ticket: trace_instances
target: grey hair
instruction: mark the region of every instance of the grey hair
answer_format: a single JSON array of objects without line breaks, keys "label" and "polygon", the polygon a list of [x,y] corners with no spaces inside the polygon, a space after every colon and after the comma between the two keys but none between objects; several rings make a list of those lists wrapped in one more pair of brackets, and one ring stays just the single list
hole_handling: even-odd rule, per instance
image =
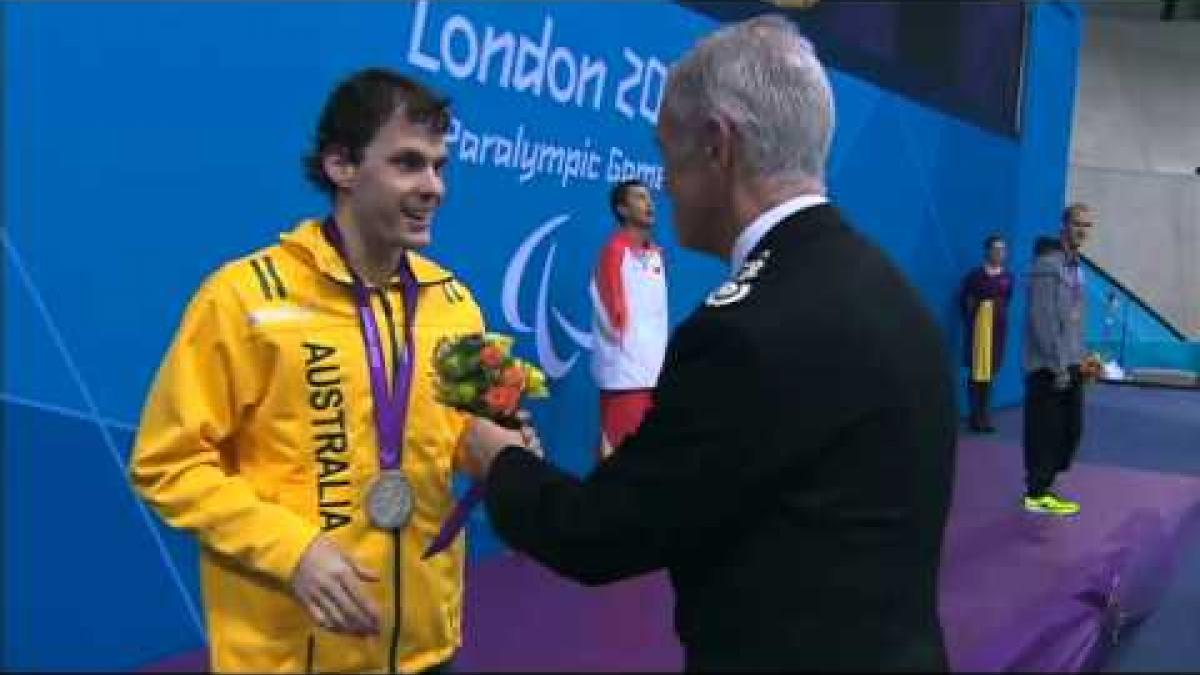
[{"label": "grey hair", "polygon": [[831,143],[834,124],[834,105],[831,86],[810,42],[784,16],[773,14],[760,16],[721,28],[701,41],[670,70],[662,110],[687,131],[680,133],[691,155],[696,151],[697,129],[706,120],[718,115],[729,120],[741,140],[741,159],[750,174],[762,178],[824,181],[825,166]]}]

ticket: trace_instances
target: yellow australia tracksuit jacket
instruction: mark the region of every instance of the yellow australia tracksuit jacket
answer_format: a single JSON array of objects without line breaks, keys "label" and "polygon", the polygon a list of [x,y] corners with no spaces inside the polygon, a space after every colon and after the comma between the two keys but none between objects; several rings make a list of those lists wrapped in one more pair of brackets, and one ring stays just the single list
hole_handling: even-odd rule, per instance
[{"label": "yellow australia tracksuit jacket", "polygon": [[[195,533],[201,544],[201,575],[213,669],[219,672],[413,672],[444,662],[460,646],[464,539],[425,562],[419,557],[453,507],[451,477],[467,418],[434,401],[431,354],[438,339],[484,330],[481,313],[470,292],[447,271],[417,254],[407,254],[419,287],[414,326],[415,360],[401,466],[415,489],[415,511],[408,527],[397,535],[371,526],[364,508],[365,489],[380,467],[367,359],[348,270],[314,219],[281,236],[281,243],[227,264],[207,279],[189,305],[146,401],[129,469],[134,487],[169,524]],[[382,578],[364,585],[382,613],[380,635],[363,638],[320,630],[290,593],[290,577],[308,545],[321,532]],[[404,341],[404,302],[399,280],[370,294],[384,346],[393,332],[398,345]],[[384,348],[390,374],[393,350]]]}]

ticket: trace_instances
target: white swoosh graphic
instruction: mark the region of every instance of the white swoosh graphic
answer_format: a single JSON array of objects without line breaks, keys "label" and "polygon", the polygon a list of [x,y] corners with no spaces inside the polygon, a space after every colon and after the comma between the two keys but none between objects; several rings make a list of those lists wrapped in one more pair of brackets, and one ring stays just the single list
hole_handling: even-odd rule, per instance
[{"label": "white swoosh graphic", "polygon": [[571,325],[556,307],[552,309],[554,315],[560,326],[578,346],[589,351],[593,350],[593,339],[591,333],[580,330]]},{"label": "white swoosh graphic", "polygon": [[543,270],[538,294],[536,318],[536,349],[539,360],[545,369],[549,377],[557,379],[563,377],[573,366],[579,355],[577,351],[564,361],[555,352],[553,345],[548,322],[548,299],[549,279],[557,244],[552,244],[549,250]]},{"label": "white swoosh graphic", "polygon": [[[521,320],[519,309],[519,293],[526,266],[533,251],[544,238],[569,219],[569,215],[563,214],[550,219],[531,234],[515,252],[505,272],[502,293],[502,310],[507,321],[516,331],[529,332],[533,330]],[[543,278],[543,290],[546,282]]]}]

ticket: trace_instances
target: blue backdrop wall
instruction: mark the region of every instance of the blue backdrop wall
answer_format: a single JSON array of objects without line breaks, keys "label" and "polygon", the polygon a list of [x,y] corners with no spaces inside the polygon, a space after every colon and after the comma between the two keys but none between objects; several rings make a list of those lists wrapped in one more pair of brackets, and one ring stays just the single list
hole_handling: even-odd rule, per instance
[{"label": "blue backdrop wall", "polygon": [[[586,289],[594,254],[612,226],[606,203],[609,183],[632,172],[660,187],[662,169],[651,138],[666,66],[715,22],[672,3],[303,3],[16,3],[4,5],[4,244],[3,662],[4,669],[125,669],[204,644],[193,543],[146,512],[127,487],[124,468],[143,396],[191,292],[220,262],[264,245],[303,216],[323,213],[324,201],[302,181],[300,167],[320,105],[334,82],[359,66],[384,65],[406,70],[437,85],[457,101],[447,202],[437,221],[433,253],[474,287],[492,327],[519,336],[519,351],[552,373],[554,397],[534,410],[554,460],[574,472],[588,470],[597,436],[595,393],[586,369],[590,309]],[[921,290],[958,354],[957,285],[989,231],[1006,233],[1022,269],[1035,235],[1054,230],[1063,194],[1080,25],[1074,3],[1032,3],[1021,138],[1001,137],[837,71],[832,73],[840,119],[830,169],[831,193],[858,226],[886,247]],[[679,249],[670,230],[670,206],[659,188],[660,236],[668,249],[672,320],[678,322],[725,273],[722,265]],[[1017,351],[1010,351],[997,392],[1001,403],[1013,403],[1020,394]],[[473,557],[487,556],[499,547],[478,514],[471,530]]]}]

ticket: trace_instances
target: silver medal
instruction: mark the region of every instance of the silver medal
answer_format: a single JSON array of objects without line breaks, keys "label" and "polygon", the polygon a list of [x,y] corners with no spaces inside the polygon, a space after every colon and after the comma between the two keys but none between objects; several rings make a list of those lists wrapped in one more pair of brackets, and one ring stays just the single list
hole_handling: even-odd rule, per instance
[{"label": "silver medal", "polygon": [[384,470],[369,486],[366,498],[366,508],[370,521],[375,527],[386,530],[401,530],[408,524],[414,509],[414,498],[411,484],[401,470]]}]

